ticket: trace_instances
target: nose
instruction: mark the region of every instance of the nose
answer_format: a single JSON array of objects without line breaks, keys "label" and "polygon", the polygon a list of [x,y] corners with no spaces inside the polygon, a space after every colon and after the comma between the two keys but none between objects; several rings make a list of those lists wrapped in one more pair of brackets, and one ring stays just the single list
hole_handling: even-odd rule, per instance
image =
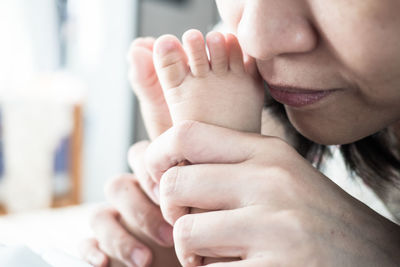
[{"label": "nose", "polygon": [[313,50],[317,45],[318,39],[315,31],[306,16],[306,8],[302,6],[305,1],[293,0],[251,0],[245,2],[243,7],[242,16],[237,29],[237,34],[241,45],[244,51],[251,56],[257,59],[264,60],[268,60],[280,55],[286,54],[305,53]]}]

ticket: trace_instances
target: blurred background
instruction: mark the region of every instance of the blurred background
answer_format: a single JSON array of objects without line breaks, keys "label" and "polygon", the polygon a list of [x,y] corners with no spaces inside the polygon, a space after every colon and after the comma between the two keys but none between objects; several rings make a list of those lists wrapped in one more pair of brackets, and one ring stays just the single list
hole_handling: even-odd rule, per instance
[{"label": "blurred background", "polygon": [[126,153],[131,144],[146,137],[135,98],[128,84],[126,55],[130,42],[137,36],[158,36],[164,33],[170,33],[180,36],[188,28],[196,28],[206,33],[217,23],[218,17],[214,1],[209,0],[15,0],[0,0],[0,193],[0,214],[63,206],[104,200],[103,187],[105,182],[117,174],[129,171],[126,160]]}]

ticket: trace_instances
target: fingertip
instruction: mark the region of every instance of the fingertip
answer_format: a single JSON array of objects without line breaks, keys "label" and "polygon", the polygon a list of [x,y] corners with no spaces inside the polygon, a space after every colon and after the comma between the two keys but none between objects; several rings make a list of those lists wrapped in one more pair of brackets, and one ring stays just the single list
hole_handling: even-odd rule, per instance
[{"label": "fingertip", "polygon": [[136,265],[134,266],[143,267],[148,266],[151,264],[152,258],[152,253],[146,248],[136,248],[132,250],[131,258],[132,262]]},{"label": "fingertip", "polygon": [[104,253],[99,249],[97,240],[93,238],[85,240],[84,241],[80,243],[79,249],[80,253],[80,256],[83,260],[96,267],[104,267],[108,266],[109,260],[106,254]]},{"label": "fingertip", "polygon": [[108,265],[108,257],[104,254],[98,251],[93,251],[88,257],[88,262],[94,266],[97,267],[107,267]]}]

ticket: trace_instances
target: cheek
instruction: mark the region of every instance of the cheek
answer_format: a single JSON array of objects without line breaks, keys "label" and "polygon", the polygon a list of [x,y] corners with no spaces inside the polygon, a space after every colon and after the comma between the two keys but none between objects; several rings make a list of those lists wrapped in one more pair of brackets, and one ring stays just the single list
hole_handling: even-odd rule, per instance
[{"label": "cheek", "polygon": [[[333,4],[327,4],[326,10],[330,10],[329,14],[322,13],[324,15],[317,19],[324,39],[329,47],[340,62],[343,75],[360,88],[361,94],[369,104],[379,104],[384,105],[389,104],[393,100],[400,101],[400,93],[397,89],[400,85],[400,36],[399,32],[400,26],[400,18],[397,13],[400,8],[400,1],[387,1],[365,0],[361,2],[357,0],[338,0]],[[321,14],[321,10],[315,10],[316,14]]]}]

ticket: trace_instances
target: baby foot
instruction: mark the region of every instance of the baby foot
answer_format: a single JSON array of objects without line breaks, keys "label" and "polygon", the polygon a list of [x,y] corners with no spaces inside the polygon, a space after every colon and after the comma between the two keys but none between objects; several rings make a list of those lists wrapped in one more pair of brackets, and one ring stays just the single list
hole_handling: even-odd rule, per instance
[{"label": "baby foot", "polygon": [[130,65],[129,78],[132,87],[139,100],[143,117],[146,127],[151,138],[155,138],[167,129],[172,126],[172,122],[169,113],[168,107],[163,94],[153,63],[153,46],[156,39],[150,38],[139,38],[132,42],[128,56],[128,61]]},{"label": "baby foot", "polygon": [[255,132],[260,132],[261,124],[261,115],[264,98],[264,89],[262,80],[257,71],[254,60],[244,63],[243,56],[239,43],[235,36],[231,34],[225,36],[217,32],[208,33],[207,42],[210,58],[208,59],[203,36],[198,30],[190,30],[183,35],[184,48],[176,37],[169,35],[162,36],[154,43],[154,60],[155,68],[167,102],[173,123],[185,120],[193,120],[200,121],[242,131]]}]

